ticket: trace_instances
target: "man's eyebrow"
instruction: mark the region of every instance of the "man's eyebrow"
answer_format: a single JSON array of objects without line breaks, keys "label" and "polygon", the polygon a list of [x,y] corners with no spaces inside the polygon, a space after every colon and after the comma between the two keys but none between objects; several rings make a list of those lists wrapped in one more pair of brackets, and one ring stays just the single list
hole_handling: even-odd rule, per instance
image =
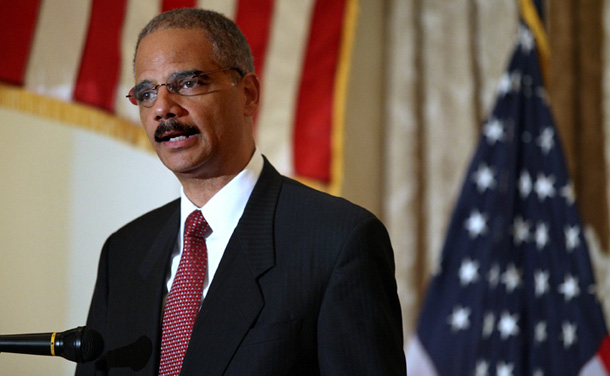
[{"label": "man's eyebrow", "polygon": [[177,79],[194,76],[205,72],[199,70],[193,69],[194,70],[190,70],[173,73],[171,77]]},{"label": "man's eyebrow", "polygon": [[[206,73],[203,71],[195,69],[194,69],[192,70],[182,71],[173,73],[170,77],[170,79],[181,79],[183,78],[195,76],[202,73]],[[134,86],[134,90],[138,90],[146,87],[155,86],[156,84],[151,80],[146,79],[138,83]]]},{"label": "man's eyebrow", "polygon": [[145,87],[155,86],[151,80],[144,80],[138,83],[134,86],[134,90],[136,91]]}]

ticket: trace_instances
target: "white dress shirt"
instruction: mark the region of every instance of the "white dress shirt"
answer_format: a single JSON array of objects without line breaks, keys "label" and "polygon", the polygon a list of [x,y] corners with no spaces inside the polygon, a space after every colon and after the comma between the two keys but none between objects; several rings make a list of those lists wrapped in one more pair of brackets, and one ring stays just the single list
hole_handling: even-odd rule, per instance
[{"label": "white dress shirt", "polygon": [[199,208],[189,200],[181,188],[181,222],[178,240],[173,253],[169,278],[167,282],[167,291],[170,291],[178,268],[183,248],[183,237],[185,222],[189,214],[196,210],[201,210],[204,217],[210,228],[206,234],[206,243],[208,255],[208,264],[202,299],[206,295],[227,245],[242,215],[249,198],[262,170],[264,162],[261,154],[257,149],[246,167],[227,184],[218,191],[203,207]]}]

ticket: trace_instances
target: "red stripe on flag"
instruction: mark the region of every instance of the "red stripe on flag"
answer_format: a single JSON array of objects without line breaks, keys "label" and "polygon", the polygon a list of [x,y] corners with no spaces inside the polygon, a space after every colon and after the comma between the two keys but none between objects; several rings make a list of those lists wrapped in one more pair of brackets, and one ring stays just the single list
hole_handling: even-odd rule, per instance
[{"label": "red stripe on flag", "polygon": [[610,373],[610,339],[607,335],[602,342],[598,351],[598,355],[602,362],[607,372]]},{"label": "red stripe on flag", "polygon": [[294,133],[294,157],[295,173],[299,176],[326,182],[330,182],[332,153],[331,146],[333,105],[335,78],[338,64],[346,4],[346,0],[317,0],[314,10],[302,77],[299,90]]},{"label": "red stripe on flag", "polygon": [[121,34],[126,11],[126,0],[93,0],[88,33],[77,80],[74,91],[74,100],[111,111],[113,111],[121,63]]},{"label": "red stripe on flag", "polygon": [[40,7],[40,0],[14,0],[12,1],[6,1],[2,4],[1,9],[3,16],[3,27],[5,31],[0,34],[0,46],[2,46],[3,52],[0,58],[0,80],[15,85],[23,85],[33,38],[36,29],[38,16]]},{"label": "red stripe on flag", "polygon": [[258,1],[240,1],[238,7],[236,14],[235,21],[240,28],[247,39],[250,45],[254,59],[255,70],[260,77],[262,75],[268,43],[274,8],[274,0],[260,0]]},{"label": "red stripe on flag", "polygon": [[196,0],[163,0],[162,5],[161,11],[163,12],[174,9],[183,8],[194,8],[196,5]]}]

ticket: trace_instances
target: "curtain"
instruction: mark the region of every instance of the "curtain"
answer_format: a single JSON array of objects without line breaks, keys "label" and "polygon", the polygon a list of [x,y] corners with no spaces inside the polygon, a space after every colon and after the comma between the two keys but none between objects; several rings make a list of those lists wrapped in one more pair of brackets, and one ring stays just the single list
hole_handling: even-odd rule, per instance
[{"label": "curtain", "polygon": [[[495,98],[495,88],[506,65],[517,34],[519,12],[517,0],[470,1],[416,0],[390,0],[387,4],[385,113],[383,215],[394,245],[405,332],[408,336],[413,330],[430,275],[435,272],[448,223],[483,123]],[[585,223],[598,281],[598,293],[608,313],[610,309],[606,296],[610,296],[610,268],[607,258],[608,240],[608,171],[610,150],[607,146],[610,128],[606,113],[610,106],[609,96],[610,82],[607,77],[610,48],[606,42],[610,17],[605,11],[607,1],[554,0],[545,2],[545,23],[551,47],[547,84],[552,107],[561,136],[582,217]]]}]

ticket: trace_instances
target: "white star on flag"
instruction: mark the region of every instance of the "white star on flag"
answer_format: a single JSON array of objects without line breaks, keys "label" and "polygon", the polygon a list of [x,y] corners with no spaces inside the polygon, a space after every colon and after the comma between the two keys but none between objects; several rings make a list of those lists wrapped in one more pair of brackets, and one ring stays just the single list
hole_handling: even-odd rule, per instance
[{"label": "white star on flag", "polygon": [[479,360],[476,365],[475,372],[475,376],[489,376],[489,363],[484,360]]},{"label": "white star on flag", "polygon": [[529,52],[533,49],[534,45],[534,38],[530,30],[524,27],[520,27],[519,29],[519,33],[518,37],[519,39],[519,43],[521,47],[524,52]]},{"label": "white star on flag", "polygon": [[487,216],[480,212],[474,209],[471,214],[466,220],[465,227],[469,234],[471,238],[475,238],[480,235],[484,235],[487,231]]},{"label": "white star on flag", "polygon": [[580,245],[580,237],[579,239],[580,230],[578,226],[571,226],[569,225],[565,227],[564,231],[566,242],[566,248],[568,252],[572,252],[575,249]]},{"label": "white star on flag", "polygon": [[578,278],[570,275],[566,275],[563,283],[559,285],[558,291],[564,296],[564,301],[569,301],[580,294],[580,289],[578,283]]},{"label": "white star on flag", "polygon": [[550,102],[547,90],[543,87],[541,87],[539,86],[536,93],[541,100],[548,104]]},{"label": "white star on flag", "polygon": [[470,313],[470,309],[464,307],[456,306],[453,311],[449,318],[449,323],[451,327],[453,332],[467,329],[470,325],[469,317]]},{"label": "white star on flag", "polygon": [[576,325],[569,322],[564,322],[562,325],[561,341],[562,339],[564,346],[564,348],[568,348],[574,344],[577,340],[577,335],[576,333],[577,329]]},{"label": "white star on flag", "polygon": [[567,203],[570,205],[573,205],[575,201],[575,191],[572,183],[568,182],[560,191],[561,196],[565,198]]},{"label": "white star on flag", "polygon": [[534,338],[537,343],[540,343],[545,342],[548,336],[547,331],[547,326],[546,322],[542,321],[536,323],[534,331],[535,331],[535,333]]},{"label": "white star on flag", "polygon": [[497,376],[513,376],[513,372],[514,366],[513,364],[503,362],[499,362],[497,368]]},{"label": "white star on flag", "polygon": [[501,77],[497,87],[497,92],[499,96],[503,96],[507,94],[511,91],[512,87],[512,80],[509,74],[510,73],[504,73]]},{"label": "white star on flag", "polygon": [[478,278],[478,273],[479,263],[470,259],[465,259],[462,264],[459,270],[459,277],[461,285],[467,285],[476,282]]},{"label": "white star on flag", "polygon": [[520,72],[519,71],[515,71],[511,73],[512,86],[512,90],[515,92],[517,92],[521,89],[521,85],[522,77]]},{"label": "white star on flag", "polygon": [[536,228],[535,235],[535,240],[538,251],[539,250],[543,249],[545,247],[549,240],[549,227],[545,223],[539,222]]},{"label": "white star on flag", "polygon": [[511,315],[507,312],[503,312],[498,322],[498,326],[497,328],[500,333],[501,339],[506,339],[512,336],[516,336],[519,332],[519,328],[517,324],[518,320],[518,314]]},{"label": "white star on flag", "polygon": [[504,129],[502,122],[497,119],[493,118],[484,124],[483,129],[483,133],[486,138],[488,143],[492,145],[499,141],[503,141],[505,136]]},{"label": "white star on flag", "polygon": [[493,332],[493,331],[495,324],[495,316],[493,312],[487,312],[485,315],[483,322],[483,327],[482,334],[484,338],[488,338]]},{"label": "white star on flag", "polygon": [[476,185],[479,192],[483,192],[488,189],[492,189],[496,187],[496,182],[494,176],[494,171],[489,167],[483,163],[479,165],[479,169],[473,173],[473,179]]},{"label": "white star on flag", "polygon": [[491,288],[495,288],[498,284],[500,279],[500,270],[499,266],[495,263],[490,269],[488,273],[488,281]]},{"label": "white star on flag", "polygon": [[523,220],[522,216],[516,216],[513,223],[513,240],[516,245],[520,245],[520,244],[528,241],[529,239],[530,225],[529,221]]},{"label": "white star on flag", "polygon": [[548,291],[549,287],[549,282],[548,284],[549,276],[549,272],[545,271],[538,270],[534,273],[535,289],[535,297],[539,297],[543,295]]},{"label": "white star on flag", "polygon": [[519,191],[522,198],[526,198],[531,192],[533,184],[532,181],[531,177],[527,171],[522,171],[518,182],[519,187]]},{"label": "white star on flag", "polygon": [[507,269],[502,275],[502,282],[505,284],[507,292],[513,292],[516,288],[520,286],[521,282],[521,272],[516,268],[514,264],[510,264]]},{"label": "white star on flag", "polygon": [[549,127],[546,127],[542,132],[538,138],[537,143],[541,148],[544,153],[544,154],[548,154],[554,145],[554,134],[553,130]]},{"label": "white star on flag", "polygon": [[547,198],[551,198],[555,195],[555,191],[554,184],[555,180],[553,176],[545,176],[544,174],[540,173],[537,178],[535,184],[534,189],[537,194],[540,201],[542,201]]}]

